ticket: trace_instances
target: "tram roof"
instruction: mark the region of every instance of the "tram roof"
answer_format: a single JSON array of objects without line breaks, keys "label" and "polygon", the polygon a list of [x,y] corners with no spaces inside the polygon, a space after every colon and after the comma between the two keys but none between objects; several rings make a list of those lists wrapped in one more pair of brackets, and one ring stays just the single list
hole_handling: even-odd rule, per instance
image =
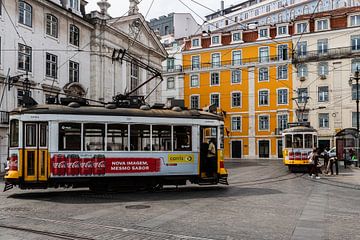
[{"label": "tram roof", "polygon": [[169,118],[185,118],[198,119],[223,120],[221,116],[211,113],[203,111],[193,110],[188,110],[176,111],[169,109],[153,109],[145,110],[134,108],[124,108],[108,109],[102,106],[82,106],[77,108],[61,105],[45,104],[47,105],[37,105],[30,108],[17,108],[10,112],[11,115],[24,114],[51,114],[82,115],[89,115],[112,116],[125,116],[146,117]]},{"label": "tram roof", "polygon": [[283,129],[283,133],[292,133],[309,132],[315,132],[316,134],[317,130],[312,127],[300,126],[296,126],[294,127],[288,128],[284,130]]}]

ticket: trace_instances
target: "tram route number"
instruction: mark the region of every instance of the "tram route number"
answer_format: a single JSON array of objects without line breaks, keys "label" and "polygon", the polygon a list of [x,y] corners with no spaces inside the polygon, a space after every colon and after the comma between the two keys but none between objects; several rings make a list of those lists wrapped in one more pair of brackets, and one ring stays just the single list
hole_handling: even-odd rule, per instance
[{"label": "tram route number", "polygon": [[168,157],[168,163],[194,163],[194,154],[169,154]]}]

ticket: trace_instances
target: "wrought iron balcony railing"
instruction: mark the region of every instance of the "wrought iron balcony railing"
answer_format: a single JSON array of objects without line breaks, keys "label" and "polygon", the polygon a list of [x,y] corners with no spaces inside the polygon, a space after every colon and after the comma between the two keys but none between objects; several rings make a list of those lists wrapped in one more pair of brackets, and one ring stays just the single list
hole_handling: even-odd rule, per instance
[{"label": "wrought iron balcony railing", "polygon": [[234,67],[234,68],[243,66],[248,65],[258,64],[265,63],[263,64],[270,63],[281,62],[291,60],[291,56],[279,56],[277,55],[275,56],[258,57],[254,58],[245,58],[237,60],[233,60],[217,62],[194,63],[193,64],[184,66],[184,71],[206,70],[211,69]]},{"label": "wrought iron balcony railing", "polygon": [[0,111],[0,124],[9,124],[9,112],[4,111]]},{"label": "wrought iron balcony railing", "polygon": [[176,65],[172,67],[163,67],[163,72],[166,73],[178,72],[182,72],[183,68],[182,65]]},{"label": "wrought iron balcony railing", "polygon": [[349,47],[335,48],[319,51],[311,51],[300,53],[295,53],[293,56],[293,62],[296,63],[319,61],[333,59],[338,59],[352,57],[360,56],[360,48],[355,46],[353,47]]}]

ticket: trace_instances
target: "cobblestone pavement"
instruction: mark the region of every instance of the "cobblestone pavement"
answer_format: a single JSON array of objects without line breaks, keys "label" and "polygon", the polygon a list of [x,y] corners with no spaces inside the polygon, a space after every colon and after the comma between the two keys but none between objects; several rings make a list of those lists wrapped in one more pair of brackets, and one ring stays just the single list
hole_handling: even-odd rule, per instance
[{"label": "cobblestone pavement", "polygon": [[[85,189],[76,189],[24,190],[15,189],[0,194],[0,239],[149,239],[192,239],[196,240],[221,239],[227,240],[242,239],[360,239],[360,231],[358,224],[360,217],[360,188],[359,184],[360,170],[353,168],[341,169],[339,177],[324,177],[317,181],[301,173],[289,173],[280,161],[268,160],[243,160],[239,162],[231,161],[226,164],[230,173],[230,186],[213,186],[205,187],[190,185],[176,189],[171,187],[155,193],[136,191],[100,194],[94,194]],[[1,188],[5,185],[0,181]]]}]

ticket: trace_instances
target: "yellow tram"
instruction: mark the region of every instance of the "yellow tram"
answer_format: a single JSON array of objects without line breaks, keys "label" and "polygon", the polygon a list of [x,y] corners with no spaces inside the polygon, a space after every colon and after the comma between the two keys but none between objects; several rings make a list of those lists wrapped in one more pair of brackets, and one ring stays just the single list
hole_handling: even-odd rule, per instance
[{"label": "yellow tram", "polygon": [[282,136],[284,145],[283,150],[283,163],[287,166],[291,172],[295,167],[304,166],[308,166],[309,162],[308,157],[312,150],[317,147],[317,131],[313,128],[309,126],[303,125],[299,125],[297,126],[293,126],[288,128],[283,131]]},{"label": "yellow tram", "polygon": [[[5,177],[6,191],[16,184],[22,189],[57,187],[88,187],[95,190],[104,190],[121,186],[142,186],[151,188],[166,185],[185,185],[187,181],[196,184],[227,184],[227,171],[224,166],[223,151],[224,125],[222,117],[215,114],[196,110],[136,108],[108,108],[101,106],[68,106],[47,104],[49,105],[38,105],[28,108],[18,108],[10,113],[10,143],[8,167]],[[208,151],[210,138],[213,145],[214,152],[209,160]]]}]

